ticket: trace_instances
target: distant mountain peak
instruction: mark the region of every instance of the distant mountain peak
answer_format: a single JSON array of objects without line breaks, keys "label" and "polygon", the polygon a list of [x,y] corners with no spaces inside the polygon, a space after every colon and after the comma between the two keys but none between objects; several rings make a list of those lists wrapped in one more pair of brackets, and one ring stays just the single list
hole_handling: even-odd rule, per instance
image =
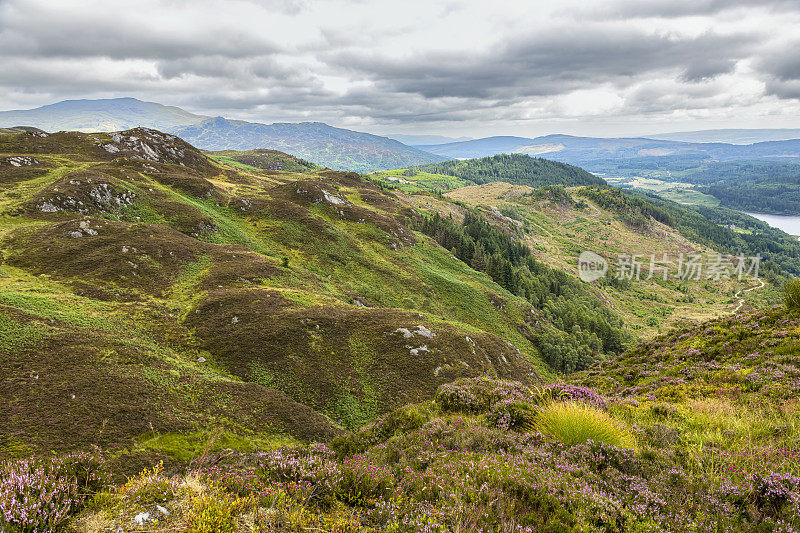
[{"label": "distant mountain peak", "polygon": [[269,149],[290,153],[306,160],[337,170],[367,171],[403,167],[442,161],[448,158],[425,152],[392,139],[336,127],[319,121],[265,124],[194,114],[177,107],[142,101],[131,97],[88,100],[67,100],[34,109],[0,112],[0,127],[32,126],[47,131],[111,132],[131,129],[137,127],[147,127],[174,134],[202,149],[215,150],[236,150]]}]

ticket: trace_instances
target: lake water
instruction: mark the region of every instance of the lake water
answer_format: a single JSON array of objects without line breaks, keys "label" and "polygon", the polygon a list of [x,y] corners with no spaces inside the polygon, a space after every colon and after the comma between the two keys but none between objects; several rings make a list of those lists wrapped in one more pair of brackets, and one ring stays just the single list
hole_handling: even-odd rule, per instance
[{"label": "lake water", "polygon": [[748,212],[747,214],[762,221],[791,235],[800,236],[800,216],[774,215],[768,214],[750,213]]}]

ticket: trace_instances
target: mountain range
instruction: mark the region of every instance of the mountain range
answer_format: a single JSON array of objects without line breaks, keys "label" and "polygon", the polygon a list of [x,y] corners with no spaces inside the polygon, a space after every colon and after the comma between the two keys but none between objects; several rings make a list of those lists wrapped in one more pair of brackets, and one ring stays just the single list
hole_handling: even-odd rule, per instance
[{"label": "mountain range", "polygon": [[696,131],[667,133],[644,136],[648,138],[653,139],[703,143],[712,142],[721,142],[733,144],[751,144],[761,142],[796,139],[800,138],[800,129],[713,129]]},{"label": "mountain range", "polygon": [[718,160],[781,158],[800,160],[800,139],[763,142],[746,145],[723,143],[699,143],[643,138],[596,138],[555,134],[533,138],[506,136],[496,136],[466,141],[434,145],[416,145],[417,148],[446,157],[463,159],[482,157],[504,153],[523,153],[534,156],[540,156],[571,164],[586,165],[590,171],[600,161],[661,157],[677,157],[712,158]]},{"label": "mountain range", "polygon": [[446,158],[408,146],[396,140],[340,128],[317,122],[263,124],[194,114],[177,107],[142,101],[132,98],[117,98],[94,100],[69,100],[33,109],[0,112],[0,127],[31,126],[50,132],[61,131],[106,132],[124,130],[140,126],[157,129],[174,134],[202,149],[223,150],[277,149],[335,170],[367,171],[402,167],[442,161]]}]

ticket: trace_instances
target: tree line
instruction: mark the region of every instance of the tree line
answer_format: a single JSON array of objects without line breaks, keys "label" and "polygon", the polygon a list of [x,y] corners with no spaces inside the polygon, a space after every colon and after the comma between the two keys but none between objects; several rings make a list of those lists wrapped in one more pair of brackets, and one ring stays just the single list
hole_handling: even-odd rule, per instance
[{"label": "tree line", "polygon": [[425,217],[419,229],[474,269],[486,273],[491,279],[510,292],[526,299],[539,311],[540,319],[533,329],[532,340],[540,351],[545,361],[556,371],[565,373],[585,369],[601,355],[622,352],[627,339],[621,320],[608,309],[578,280],[565,272],[552,268],[536,260],[527,245],[490,225],[479,213],[468,210],[460,226],[448,218],[443,218],[439,214]]},{"label": "tree line", "polygon": [[595,185],[602,186],[606,184],[604,180],[578,167],[567,164],[529,156],[524,154],[500,154],[498,155],[464,161],[452,160],[413,167],[415,171],[452,176],[478,184],[483,184],[498,181],[535,187],[541,187],[558,185],[566,187],[584,185]]}]

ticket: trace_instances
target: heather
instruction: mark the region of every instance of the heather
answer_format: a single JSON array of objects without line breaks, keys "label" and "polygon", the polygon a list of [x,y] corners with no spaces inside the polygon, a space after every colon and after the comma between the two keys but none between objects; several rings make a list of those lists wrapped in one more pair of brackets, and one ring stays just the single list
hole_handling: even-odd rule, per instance
[{"label": "heather", "polygon": [[[327,442],[246,452],[206,447],[188,467],[147,469],[122,484],[107,485],[100,474],[100,462],[87,455],[3,463],[2,503],[23,501],[22,495],[46,495],[55,504],[46,519],[32,507],[23,526],[18,516],[12,525],[25,531],[185,531],[193,533],[255,531],[416,532],[420,531],[689,532],[800,532],[800,415],[796,398],[800,379],[796,355],[800,342],[800,317],[777,307],[683,328],[635,347],[618,358],[596,364],[588,370],[539,387],[508,380],[466,377],[440,386],[431,400],[406,405]],[[38,469],[48,474],[40,478],[29,474]]]},{"label": "heather", "polygon": [[103,458],[95,454],[82,453],[49,458],[33,458],[14,461],[5,461],[0,463],[0,526],[16,531],[35,533],[46,533],[58,530],[71,516],[82,508],[90,496],[101,489],[108,482]]},{"label": "heather", "polygon": [[[686,432],[693,422],[685,405],[600,394],[578,384],[555,384],[538,390],[513,382],[466,378],[440,387],[433,401],[408,405],[330,443],[287,447],[256,453],[232,453],[201,458],[190,471],[168,474],[163,471],[147,471],[125,485],[98,493],[90,509],[77,515],[69,526],[80,531],[105,531],[121,526],[124,530],[231,531],[437,531],[673,531],[677,532],[800,531],[800,478],[790,462],[738,461],[736,470],[725,468],[731,456],[749,449],[761,428],[741,422],[727,431],[741,432],[740,439],[696,446]],[[612,424],[631,424],[632,433],[616,445],[592,439],[568,444],[556,435],[537,431],[528,423],[500,423],[496,414],[516,405],[529,423],[555,406],[578,406]],[[796,444],[797,435],[788,420],[774,416],[770,432],[781,432]]]}]

